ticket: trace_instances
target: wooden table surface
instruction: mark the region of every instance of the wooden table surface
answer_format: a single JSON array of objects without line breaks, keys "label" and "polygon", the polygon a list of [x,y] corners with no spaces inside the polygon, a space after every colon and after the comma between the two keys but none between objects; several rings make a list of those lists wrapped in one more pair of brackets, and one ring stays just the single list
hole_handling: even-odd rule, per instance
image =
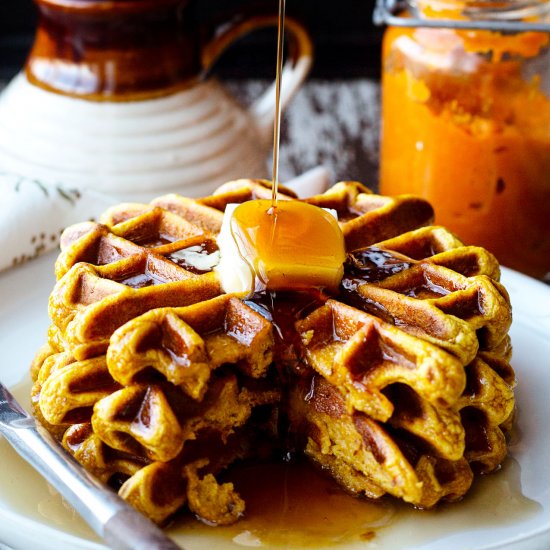
[{"label": "wooden table surface", "polygon": [[[331,170],[334,181],[347,180],[357,180],[374,189],[378,187],[378,165],[380,122],[380,98],[378,81],[369,79],[340,80],[309,80],[297,94],[284,114],[282,124],[280,177],[282,181],[318,165],[322,165]],[[232,92],[245,103],[260,95],[266,84],[262,81],[233,81],[227,83]]]}]

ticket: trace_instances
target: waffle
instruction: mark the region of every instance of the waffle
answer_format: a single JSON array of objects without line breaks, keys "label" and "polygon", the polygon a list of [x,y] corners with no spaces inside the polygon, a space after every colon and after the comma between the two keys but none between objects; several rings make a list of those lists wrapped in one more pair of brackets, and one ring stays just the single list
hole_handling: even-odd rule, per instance
[{"label": "waffle", "polygon": [[[352,493],[376,499],[387,493],[423,509],[464,496],[476,474],[495,471],[505,458],[514,414],[514,373],[509,363],[511,308],[495,257],[481,247],[467,246],[444,228],[431,225],[434,211],[426,201],[410,196],[382,197],[357,182],[339,182],[325,193],[306,199],[309,204],[336,210],[345,241],[347,256],[341,288],[330,296],[319,290],[245,296],[223,293],[214,267],[220,258],[216,239],[227,204],[272,197],[270,186],[264,181],[239,180],[223,185],[211,196],[193,200],[170,193],[147,204],[125,203],[107,210],[97,222],[80,223],[65,230],[55,268],[57,280],[48,304],[51,321],[47,343],[38,353],[31,368],[34,384],[31,396],[36,416],[84,466],[152,520],[163,524],[185,507],[211,524],[231,524],[243,514],[246,506],[230,482],[222,483],[220,475],[237,460],[271,456],[285,450],[290,441]],[[281,188],[280,200],[298,200],[291,190]]]},{"label": "waffle", "polygon": [[[238,456],[249,456],[241,450],[248,439],[240,443],[237,434],[253,415],[265,416],[267,410],[281,401],[278,383],[269,377],[273,337],[271,325],[260,315],[233,296],[223,295],[188,307],[154,309],[126,323],[113,333],[107,352],[92,358],[77,361],[68,349],[60,352],[49,346],[37,356],[32,399],[36,415],[88,469],[104,481],[128,477],[119,489],[121,495],[155,521],[162,523],[186,502],[193,511],[209,522],[220,524],[234,521],[243,511],[243,503],[229,485],[218,485],[213,475]],[[201,498],[217,504],[217,509],[204,509]],[[227,501],[225,509],[220,508],[220,494]]]}]

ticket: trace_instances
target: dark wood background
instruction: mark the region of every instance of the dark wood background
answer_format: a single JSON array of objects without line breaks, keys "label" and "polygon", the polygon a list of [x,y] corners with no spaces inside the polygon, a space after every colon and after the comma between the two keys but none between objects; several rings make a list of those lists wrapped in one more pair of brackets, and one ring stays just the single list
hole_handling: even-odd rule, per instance
[{"label": "dark wood background", "polygon": [[[380,46],[381,30],[374,27],[372,21],[373,0],[286,0],[287,13],[301,20],[311,33],[315,44],[315,64],[311,77],[333,79],[362,78],[376,78],[379,73]],[[0,0],[0,79],[8,79],[22,66],[31,43],[36,23],[36,10],[31,0]],[[231,48],[220,61],[216,70],[225,76],[236,78],[267,77],[272,75],[273,61],[274,35],[272,31],[261,31],[243,40]],[[258,5],[276,12],[278,5],[278,0],[196,0],[195,14],[198,21],[241,5],[249,7]]]}]

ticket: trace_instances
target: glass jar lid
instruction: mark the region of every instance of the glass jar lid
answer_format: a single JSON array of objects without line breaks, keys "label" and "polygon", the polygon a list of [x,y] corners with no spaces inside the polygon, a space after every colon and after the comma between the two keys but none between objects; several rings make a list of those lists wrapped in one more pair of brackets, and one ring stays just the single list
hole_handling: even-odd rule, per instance
[{"label": "glass jar lid", "polygon": [[405,27],[426,27],[483,30],[510,32],[541,31],[550,33],[550,0],[377,0],[373,16],[374,23],[378,25],[385,25]]}]

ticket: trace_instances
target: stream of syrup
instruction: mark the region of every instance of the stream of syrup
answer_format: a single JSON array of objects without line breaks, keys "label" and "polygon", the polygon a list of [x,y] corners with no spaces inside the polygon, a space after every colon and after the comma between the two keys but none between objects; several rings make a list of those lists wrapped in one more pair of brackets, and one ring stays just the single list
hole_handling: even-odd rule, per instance
[{"label": "stream of syrup", "polygon": [[281,96],[281,86],[284,46],[284,26],[285,18],[286,0],[279,0],[278,28],[276,73],[275,90],[275,106],[273,152],[272,183],[272,207],[275,215],[278,204],[279,164],[280,137],[281,121],[281,106],[280,102]]},{"label": "stream of syrup", "polygon": [[344,237],[334,214],[302,201],[278,201],[280,132],[281,122],[281,86],[284,44],[285,0],[279,0],[275,106],[273,156],[272,191],[271,200],[252,200],[239,205],[233,212],[230,224],[230,230],[240,256],[250,271],[253,284],[250,292],[286,290],[302,290],[306,288],[326,288],[336,290],[342,277],[345,257]]}]

